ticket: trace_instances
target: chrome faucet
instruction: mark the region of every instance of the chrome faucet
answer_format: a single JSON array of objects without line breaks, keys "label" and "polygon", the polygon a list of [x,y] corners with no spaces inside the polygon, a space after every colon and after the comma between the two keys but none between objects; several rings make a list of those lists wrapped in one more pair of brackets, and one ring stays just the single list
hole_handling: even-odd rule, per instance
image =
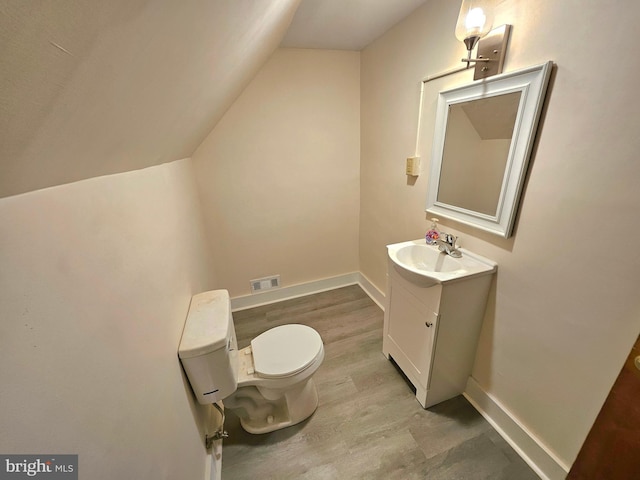
[{"label": "chrome faucet", "polygon": [[436,239],[436,243],[440,251],[445,253],[450,256],[455,258],[459,258],[463,255],[456,247],[457,237],[453,235],[448,233],[440,232],[440,236]]}]

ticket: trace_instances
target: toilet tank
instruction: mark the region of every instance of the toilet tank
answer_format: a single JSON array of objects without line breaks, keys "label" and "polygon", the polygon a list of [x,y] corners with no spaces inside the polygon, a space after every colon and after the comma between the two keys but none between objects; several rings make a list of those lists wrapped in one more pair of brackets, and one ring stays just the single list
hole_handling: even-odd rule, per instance
[{"label": "toilet tank", "polygon": [[231,311],[229,294],[227,290],[214,290],[194,295],[191,300],[178,352],[179,357],[198,402],[202,404],[209,404],[223,399],[233,393],[237,387],[237,372],[238,366],[237,343]]}]

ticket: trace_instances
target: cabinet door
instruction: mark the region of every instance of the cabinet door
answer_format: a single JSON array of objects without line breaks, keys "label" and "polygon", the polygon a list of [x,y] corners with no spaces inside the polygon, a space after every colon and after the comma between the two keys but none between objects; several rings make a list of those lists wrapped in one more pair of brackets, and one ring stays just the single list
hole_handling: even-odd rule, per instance
[{"label": "cabinet door", "polygon": [[418,389],[426,390],[429,386],[429,377],[434,349],[434,343],[437,326],[437,311],[440,293],[440,288],[428,288],[422,289],[420,299],[396,282],[392,286],[391,290],[388,337],[397,348],[392,354],[396,362]]}]

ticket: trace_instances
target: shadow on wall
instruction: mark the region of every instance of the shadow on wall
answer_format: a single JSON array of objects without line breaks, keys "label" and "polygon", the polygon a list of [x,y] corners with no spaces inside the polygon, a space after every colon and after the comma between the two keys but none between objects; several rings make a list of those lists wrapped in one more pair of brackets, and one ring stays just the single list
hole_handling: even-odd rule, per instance
[{"label": "shadow on wall", "polygon": [[[500,275],[500,266],[493,276],[487,299],[487,303],[479,340],[478,345],[482,344],[484,348],[493,351],[494,345],[496,318],[496,309],[497,285]],[[480,378],[491,378],[490,372],[494,371],[493,366],[493,360],[491,357],[483,359],[483,362],[478,362],[478,350],[476,350],[476,357],[474,361],[474,367],[470,376],[474,378],[474,372],[476,368],[481,371]],[[491,391],[491,384],[483,385],[485,391]],[[503,241],[509,241],[500,237],[494,236]]]},{"label": "shadow on wall", "polygon": [[[222,418],[219,412],[211,405],[205,405],[199,404],[196,400],[185,372],[180,364],[180,369],[185,395],[190,407],[191,412],[201,440],[203,448],[206,448],[206,436],[211,435],[222,427]],[[176,360],[179,364],[180,361],[176,353]]]}]

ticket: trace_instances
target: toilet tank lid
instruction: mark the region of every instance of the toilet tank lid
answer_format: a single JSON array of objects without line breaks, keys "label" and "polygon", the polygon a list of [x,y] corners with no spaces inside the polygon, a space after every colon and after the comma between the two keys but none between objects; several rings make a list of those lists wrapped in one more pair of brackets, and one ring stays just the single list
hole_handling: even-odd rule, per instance
[{"label": "toilet tank lid", "polygon": [[184,327],[178,353],[180,358],[189,358],[210,353],[227,346],[227,340],[231,326],[229,319],[230,311],[230,303],[228,290],[214,290],[197,294],[192,297]]}]

